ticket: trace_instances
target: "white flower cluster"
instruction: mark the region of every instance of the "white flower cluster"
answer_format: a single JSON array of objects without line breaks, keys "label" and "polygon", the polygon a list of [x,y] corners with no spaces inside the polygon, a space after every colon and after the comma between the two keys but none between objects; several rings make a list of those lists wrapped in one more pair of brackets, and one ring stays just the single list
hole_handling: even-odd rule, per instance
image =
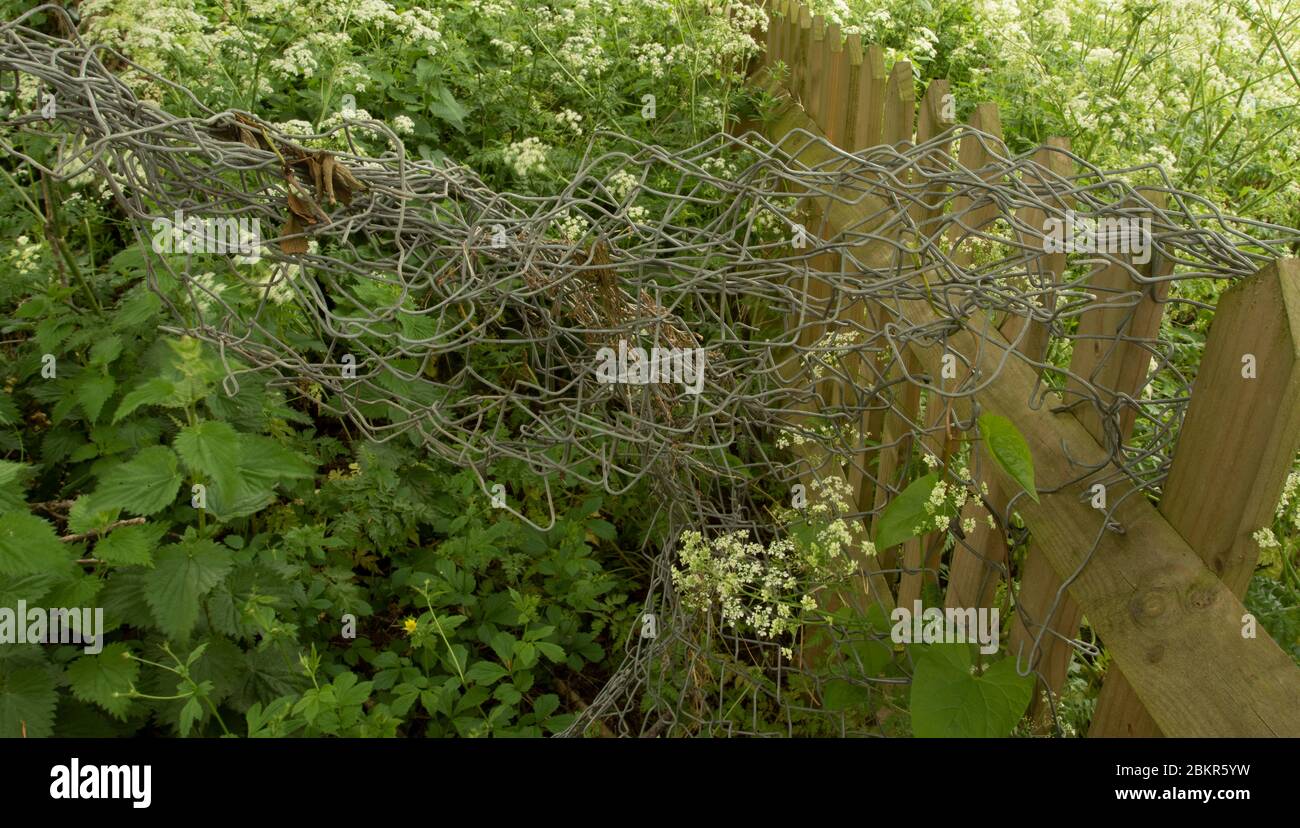
[{"label": "white flower cluster", "polygon": [[558,225],[558,231],[562,238],[572,243],[581,240],[585,235],[589,227],[589,221],[583,217],[572,215],[566,211],[562,216]]},{"label": "white flower cluster", "polygon": [[283,49],[278,56],[269,63],[270,68],[287,77],[300,77],[306,79],[310,79],[318,68],[317,49],[313,44],[307,41],[299,41],[290,44]]},{"label": "white flower cluster", "polygon": [[583,116],[578,113],[566,108],[555,115],[555,118],[560,127],[570,130],[574,133],[579,135],[582,133],[581,124]]},{"label": "white flower cluster", "polygon": [[[560,48],[558,58],[579,81],[584,81],[601,76],[609,67],[612,62],[599,40],[600,34],[595,28],[585,28],[566,39]],[[563,82],[563,75],[557,72],[554,76],[555,82]]]},{"label": "white flower cluster", "polygon": [[[1300,489],[1300,472],[1292,471],[1286,479],[1274,516],[1275,524],[1282,525],[1284,537],[1294,537],[1300,534]],[[1277,577],[1283,569],[1282,556],[1290,552],[1277,537],[1273,528],[1266,526],[1258,529],[1251,536],[1260,548],[1260,562],[1270,576]]]},{"label": "white flower cluster", "polygon": [[533,51],[528,44],[518,43],[494,37],[490,41],[492,45],[498,48],[505,56],[513,58],[518,57],[525,59],[533,58]]},{"label": "white flower cluster", "polygon": [[27,235],[21,235],[15,238],[14,243],[7,252],[8,265],[18,274],[24,276],[34,272],[39,264],[41,245],[31,241]]},{"label": "white flower cluster", "polygon": [[805,359],[815,380],[824,380],[831,372],[847,373],[847,367],[844,363],[844,357],[851,353],[857,352],[863,336],[861,332],[852,330],[827,332],[819,339]]},{"label": "white flower cluster", "polygon": [[516,175],[522,178],[536,172],[545,171],[547,155],[549,147],[536,137],[530,137],[510,144],[503,150],[503,156],[506,164],[512,168]]},{"label": "white flower cluster", "polygon": [[639,187],[640,182],[637,176],[625,170],[617,170],[610,178],[606,185],[611,194],[620,202],[624,201],[631,193]]},{"label": "white flower cluster", "polygon": [[409,116],[399,114],[393,117],[392,122],[392,127],[394,131],[400,135],[409,135],[414,133],[415,125],[413,120]]},{"label": "white flower cluster", "polygon": [[662,79],[673,64],[679,61],[689,59],[689,50],[684,44],[677,44],[670,49],[662,44],[654,41],[632,45],[631,52],[640,68],[649,73],[653,79]]},{"label": "white flower cluster", "polygon": [[[814,482],[810,506],[803,512],[783,510],[778,516],[784,530],[798,524],[812,528],[812,533],[799,533],[800,541],[792,534],[765,544],[751,540],[746,530],[733,531],[707,541],[698,531],[685,531],[680,538],[679,556],[682,566],[672,568],[673,583],[686,607],[701,612],[719,611],[724,625],[774,641],[798,631],[805,613],[817,610],[816,593],[856,574],[858,566],[848,552],[854,538],[842,514],[848,511],[849,492],[842,478]],[[874,545],[864,541],[862,554],[874,555]],[[792,657],[791,647],[782,647],[787,658]]]}]

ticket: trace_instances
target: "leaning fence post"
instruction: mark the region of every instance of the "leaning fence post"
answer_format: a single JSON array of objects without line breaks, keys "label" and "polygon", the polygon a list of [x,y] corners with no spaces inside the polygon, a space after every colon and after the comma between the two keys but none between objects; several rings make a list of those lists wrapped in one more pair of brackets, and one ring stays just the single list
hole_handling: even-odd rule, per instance
[{"label": "leaning fence post", "polygon": [[[1097,405],[1110,406],[1125,396],[1137,397],[1146,381],[1150,357],[1143,344],[1157,340],[1168,282],[1137,285],[1126,266],[1113,263],[1093,274],[1088,287],[1095,295],[1093,307],[1081,314],[1069,370],[1067,404],[1082,396],[1087,401],[1076,417],[1101,446],[1107,446],[1106,423],[1112,422],[1117,445],[1127,440],[1134,426],[1136,412],[1127,404],[1113,416],[1103,416]],[[1059,636],[1074,638],[1082,620],[1083,610],[1062,587],[1063,581],[1038,551],[1030,546],[1016,599],[1017,610],[1010,640],[1011,652],[1028,659],[1040,629],[1048,628],[1039,640],[1034,666],[1041,674],[1053,698],[1064,684],[1074,649]],[[1146,276],[1168,276],[1173,264],[1153,250],[1149,262],[1134,266]],[[1157,211],[1165,206],[1164,193],[1145,189],[1141,193]],[[1030,713],[1041,725],[1045,723],[1045,708],[1036,696]],[[1097,401],[1074,377],[1082,377],[1096,389]],[[1154,238],[1147,241],[1154,249]]]},{"label": "leaning fence post", "polygon": [[[1253,533],[1272,524],[1273,513],[1300,443],[1300,258],[1280,259],[1225,291],[1218,304],[1158,510],[1237,597],[1244,596],[1260,552]],[[1088,735],[1093,736],[1159,736],[1159,730],[1121,671],[1114,666],[1107,674]],[[1243,636],[1243,647],[1253,643]]]}]

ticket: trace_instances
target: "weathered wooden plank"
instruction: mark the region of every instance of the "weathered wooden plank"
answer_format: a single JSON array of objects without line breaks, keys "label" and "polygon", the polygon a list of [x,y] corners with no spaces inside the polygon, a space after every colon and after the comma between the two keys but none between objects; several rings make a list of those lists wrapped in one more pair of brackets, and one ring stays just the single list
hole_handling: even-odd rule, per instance
[{"label": "weathered wooden plank", "polygon": [[[1093,307],[1081,314],[1067,379],[1068,399],[1092,398],[1091,385],[1107,408],[1124,396],[1136,397],[1145,383],[1151,354],[1146,349],[1157,340],[1168,282],[1137,285],[1125,265],[1111,264],[1092,275],[1088,287],[1097,297]],[[1029,656],[1041,624],[1070,639],[1076,635],[1084,613],[1067,594],[1061,594],[1061,583],[1030,549],[1017,598],[1018,613],[1012,628],[1012,650]],[[1114,415],[1103,415],[1092,403],[1078,406],[1075,416],[1101,446],[1109,440],[1121,444],[1129,439],[1136,421],[1136,409],[1127,406]],[[1047,634],[1040,639],[1036,663],[1048,691],[1054,698],[1065,684],[1073,649],[1057,635]],[[1144,277],[1165,276],[1173,265],[1153,253],[1151,262],[1131,265]],[[1046,332],[1032,324],[1026,337],[1043,361],[1047,345]],[[1041,729],[1048,727],[1048,707],[1039,695],[1030,711]],[[1046,214],[1039,210],[1025,216],[1026,225],[1042,227]],[[1143,190],[1143,194],[1157,209],[1164,206],[1163,193]],[[1062,175],[1069,163],[1067,157],[1054,153],[1062,165]],[[1060,268],[1064,266],[1064,253],[1054,253]],[[1036,619],[1034,629],[1026,628],[1025,617]],[[1049,279],[1059,282],[1059,270],[1047,273]],[[1110,492],[1110,497],[1123,497],[1123,489]],[[1088,386],[1074,378],[1084,377]]]},{"label": "weathered wooden plank", "polygon": [[[1283,259],[1236,284],[1220,298],[1158,510],[1238,599],[1247,589],[1260,551],[1252,533],[1272,523],[1273,513],[1300,442],[1300,259]],[[1159,736],[1159,730],[1120,669],[1108,671],[1089,732],[1090,736]],[[1255,376],[1246,377],[1245,355],[1254,357]]]},{"label": "weathered wooden plank", "polygon": [[825,48],[826,20],[822,15],[813,15],[811,37],[807,63],[808,71],[804,78],[804,84],[800,94],[800,101],[809,117],[824,131],[824,113],[821,108],[822,100],[822,88],[826,74],[826,52]]},{"label": "weathered wooden plank", "polygon": [[[779,149],[786,154],[792,163],[822,164],[827,161],[826,148],[819,144],[807,144],[804,136],[790,134],[795,127],[813,126],[798,105],[789,103],[788,95],[786,110],[766,129]],[[893,593],[879,570],[879,561],[854,554],[863,572],[862,596],[867,596],[887,610],[893,609]],[[814,477],[826,478],[844,474],[838,462],[809,447],[799,447],[806,470],[802,479],[809,487]],[[824,281],[811,274],[801,289],[808,298],[805,305],[813,309],[824,308],[827,291]],[[791,354],[779,366],[786,383],[792,385],[798,377],[799,356]],[[812,213],[835,212],[837,203],[823,197],[806,199]],[[862,521],[857,521],[853,527],[855,547],[870,537]],[[861,596],[840,596],[837,600],[865,609]],[[808,412],[801,422],[807,423],[815,412],[812,403],[804,403],[800,408]],[[795,314],[787,321],[790,326],[799,326],[806,314]],[[806,327],[801,333],[801,344],[806,344],[808,336]],[[825,260],[825,256],[838,254],[823,254],[813,259],[819,262]],[[815,232],[818,224],[811,224],[809,230]],[[780,87],[771,87],[777,93]]]},{"label": "weathered wooden plank", "polygon": [[837,146],[845,146],[844,140],[848,125],[849,96],[848,91],[849,69],[849,57],[845,49],[839,26],[832,23],[827,25],[825,39],[823,43],[825,74],[822,80],[822,92],[820,108],[823,115],[821,121],[826,138]]},{"label": "weathered wooden plank", "polygon": [[[903,545],[902,568],[899,579],[898,604],[910,607],[920,596],[925,582],[937,584],[938,555],[934,550],[938,533],[930,533],[907,540]],[[936,78],[930,82],[921,103],[917,120],[915,143],[918,147],[933,141],[952,126],[946,110],[950,95],[949,82]],[[924,205],[913,205],[912,212],[919,236],[927,236],[941,214],[943,201],[947,195],[945,185],[932,185],[927,187],[922,198]],[[943,426],[948,415],[948,403],[937,394],[928,393],[923,430],[928,433]],[[931,173],[943,172],[951,167],[950,142],[943,142],[918,164]],[[895,450],[897,464],[904,465],[911,454],[912,438],[909,432]],[[934,453],[945,459],[948,452],[946,442],[939,440]],[[916,408],[904,413],[913,420]]]}]

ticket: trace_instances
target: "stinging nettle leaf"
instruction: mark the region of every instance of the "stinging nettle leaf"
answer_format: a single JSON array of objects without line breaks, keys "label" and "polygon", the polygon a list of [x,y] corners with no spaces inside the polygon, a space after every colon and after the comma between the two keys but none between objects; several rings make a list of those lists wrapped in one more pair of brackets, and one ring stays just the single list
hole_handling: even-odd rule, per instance
[{"label": "stinging nettle leaf", "polygon": [[1035,485],[1033,460],[1027,443],[1024,437],[1008,418],[986,412],[979,417],[979,428],[990,454],[1003,470],[1017,482],[1036,503],[1040,501]]},{"label": "stinging nettle leaf", "polygon": [[44,738],[52,735],[55,709],[58,699],[54,679],[45,667],[32,667],[12,671],[0,670],[0,738],[17,738],[25,735],[30,738]]},{"label": "stinging nettle leaf", "polygon": [[184,428],[176,436],[173,445],[188,469],[205,477],[226,490],[232,490],[237,481],[240,453],[240,436],[228,423],[217,421],[205,421]]},{"label": "stinging nettle leaf", "polygon": [[174,640],[187,639],[197,621],[200,610],[200,599],[225,578],[233,563],[228,551],[209,539],[187,541],[162,547],[155,556],[155,568],[145,576],[145,598],[159,626],[168,637]]},{"label": "stinging nettle leaf", "polygon": [[107,474],[93,494],[94,502],[98,509],[119,508],[140,515],[151,515],[174,503],[182,479],[176,454],[167,446],[151,446],[140,451],[133,459],[114,468]]},{"label": "stinging nettle leaf", "polygon": [[117,528],[96,543],[93,556],[111,565],[128,566],[153,566],[153,552],[169,526],[165,523],[134,525]]},{"label": "stinging nettle leaf", "polygon": [[52,526],[44,520],[25,512],[11,512],[0,516],[0,575],[18,576],[64,569],[72,560],[67,547],[60,542]]},{"label": "stinging nettle leaf", "polygon": [[118,719],[125,720],[125,713],[131,702],[126,695],[138,677],[139,663],[130,657],[128,646],[124,643],[117,642],[107,645],[99,654],[81,656],[69,665],[67,672],[73,694],[79,699],[97,704]]}]

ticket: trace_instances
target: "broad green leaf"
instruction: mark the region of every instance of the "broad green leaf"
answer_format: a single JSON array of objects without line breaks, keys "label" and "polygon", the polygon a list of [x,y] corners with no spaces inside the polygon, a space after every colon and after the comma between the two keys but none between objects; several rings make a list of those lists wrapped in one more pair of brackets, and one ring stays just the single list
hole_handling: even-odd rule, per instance
[{"label": "broad green leaf", "polygon": [[119,508],[141,515],[150,515],[172,504],[175,500],[182,478],[175,453],[166,446],[153,446],[142,450],[132,460],[118,466],[108,473],[94,493],[94,502],[98,509]]},{"label": "broad green leaf", "polygon": [[93,494],[80,495],[73,503],[69,511],[67,528],[69,532],[79,534],[100,531],[119,519],[120,513],[120,508],[112,506],[105,506],[97,500]]},{"label": "broad green leaf", "polygon": [[119,527],[97,542],[94,548],[94,557],[113,565],[124,566],[152,566],[154,551],[168,528],[165,522]]},{"label": "broad green leaf", "polygon": [[74,382],[74,391],[77,401],[82,407],[91,423],[96,422],[104,404],[112,395],[116,388],[116,383],[112,375],[97,375],[87,372],[77,377]]},{"label": "broad green leaf", "polygon": [[232,563],[229,551],[210,540],[190,540],[162,547],[155,555],[155,568],[145,576],[145,597],[161,630],[171,639],[182,640],[188,637],[198,619],[201,599],[227,575]]},{"label": "broad green leaf", "polygon": [[864,707],[870,700],[870,693],[869,688],[840,679],[832,679],[825,684],[823,695],[823,706],[828,710],[845,710]]},{"label": "broad green leaf", "polygon": [[179,390],[174,382],[160,377],[151,379],[127,393],[118,404],[112,422],[117,423],[143,405],[160,405],[176,407],[182,404]]},{"label": "broad green leaf", "polygon": [[0,460],[0,513],[26,510],[24,483],[24,479],[32,469],[27,464],[5,460]]},{"label": "broad green leaf", "polygon": [[67,674],[72,692],[78,699],[96,704],[117,718],[124,720],[126,711],[130,704],[130,699],[125,696],[138,677],[139,665],[131,656],[126,643],[116,642],[108,645],[98,654],[80,656],[68,666]]},{"label": "broad green leaf", "polygon": [[[142,325],[150,321],[160,311],[162,303],[158,296],[150,290],[137,290],[119,303],[116,313],[112,317],[112,327],[120,330]],[[129,247],[124,253],[133,251],[135,247]]]},{"label": "broad green leaf", "polygon": [[565,653],[562,647],[552,643],[538,641],[536,644],[537,649],[551,661],[557,663],[565,659]]},{"label": "broad green leaf", "polygon": [[1023,436],[1008,418],[986,412],[979,417],[979,428],[991,456],[1016,482],[1020,484],[1033,501],[1038,502],[1039,498],[1035,486],[1033,461],[1028,445]]},{"label": "broad green leaf", "polygon": [[1031,699],[1035,680],[1033,675],[1021,677],[1016,674],[1014,658],[1005,658],[987,668],[981,676],[972,675],[971,646],[967,644],[934,644],[925,647],[917,659],[912,680],[910,709],[914,734],[919,737],[1004,737],[1010,734],[1026,710]]},{"label": "broad green leaf", "polygon": [[45,667],[31,667],[12,671],[0,670],[0,738],[17,738],[24,734],[30,738],[51,737],[56,706],[58,699],[53,678]]},{"label": "broad green leaf", "polygon": [[10,394],[0,393],[0,426],[12,426],[17,424],[20,419],[17,406]]},{"label": "broad green leaf", "polygon": [[508,672],[505,668],[494,662],[483,660],[473,664],[466,673],[466,679],[481,684],[491,684],[506,676]]},{"label": "broad green leaf", "polygon": [[458,130],[463,130],[463,121],[469,111],[457,101],[450,90],[442,85],[438,90],[438,98],[430,103],[429,110],[432,115],[449,123]]},{"label": "broad green leaf", "polygon": [[886,506],[880,517],[875,542],[876,549],[881,552],[915,536],[925,529],[932,528],[933,514],[927,511],[930,496],[940,479],[938,472],[931,472],[912,483]]},{"label": "broad green leaf", "polygon": [[92,346],[90,353],[90,361],[92,365],[107,366],[117,359],[122,351],[122,338],[114,333],[110,335],[98,338]]},{"label": "broad green leaf", "polygon": [[46,521],[25,512],[10,512],[0,516],[0,575],[18,576],[36,573],[57,571],[66,567],[73,555],[70,548],[61,543],[52,526]]},{"label": "broad green leaf", "polygon": [[256,435],[240,434],[241,452],[240,473],[255,482],[271,483],[312,479],[315,475],[315,467],[291,450],[272,438]]},{"label": "broad green leaf", "polygon": [[173,445],[188,469],[203,476],[225,490],[230,490],[236,485],[240,454],[240,435],[227,423],[216,421],[206,421],[182,429],[175,438]]}]

